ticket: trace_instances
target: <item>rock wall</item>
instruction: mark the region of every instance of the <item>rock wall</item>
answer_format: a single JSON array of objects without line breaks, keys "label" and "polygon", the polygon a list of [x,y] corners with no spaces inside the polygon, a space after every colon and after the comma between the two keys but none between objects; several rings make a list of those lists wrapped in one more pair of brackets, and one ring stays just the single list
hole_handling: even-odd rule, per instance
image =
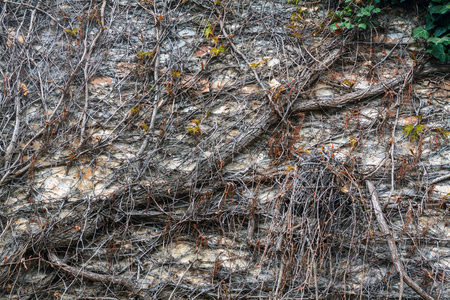
[{"label": "rock wall", "polygon": [[[450,189],[449,174],[450,86],[449,67],[428,59],[410,33],[420,23],[414,12],[403,8],[383,9],[379,27],[366,31],[329,32],[328,3],[315,2],[296,5],[282,1],[146,1],[59,1],[4,1],[0,13],[1,128],[0,153],[0,258],[0,297],[7,299],[119,299],[142,298],[173,299],[234,299],[267,298],[276,299],[409,298],[449,299],[450,257],[448,210]],[[379,225],[386,220],[389,232]],[[408,278],[421,289],[413,288]],[[393,255],[392,243],[399,255]]]}]

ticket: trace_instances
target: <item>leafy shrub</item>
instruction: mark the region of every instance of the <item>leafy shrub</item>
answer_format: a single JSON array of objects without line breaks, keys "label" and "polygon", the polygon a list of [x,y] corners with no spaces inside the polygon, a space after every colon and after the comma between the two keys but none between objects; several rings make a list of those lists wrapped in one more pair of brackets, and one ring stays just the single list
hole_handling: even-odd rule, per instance
[{"label": "leafy shrub", "polygon": [[428,43],[427,52],[431,54],[442,62],[450,61],[450,0],[431,0],[426,2],[428,2],[427,11],[424,17],[426,23],[424,27],[418,27],[413,30],[413,34],[414,38],[424,38]]},{"label": "leafy shrub", "polygon": [[332,23],[329,28],[334,31],[340,30],[341,28],[345,28],[350,29],[356,27],[362,28],[364,30],[369,27],[373,27],[379,24],[374,18],[375,14],[377,14],[382,10],[378,7],[375,6],[380,3],[380,0],[363,1],[361,0],[346,0],[335,12],[329,12],[329,16],[332,18]]},{"label": "leafy shrub", "polygon": [[[450,62],[450,0],[355,0],[340,0],[337,10],[327,12],[331,22],[330,29],[336,33],[340,33],[342,29],[351,29],[356,27],[365,30],[378,25],[376,15],[381,12],[381,7],[393,5],[407,6],[411,7],[411,3],[417,5],[425,10],[423,17],[425,22],[425,26],[418,27],[413,30],[413,38],[421,38],[427,41],[427,46],[426,51],[443,62]],[[288,0],[289,3],[300,5],[302,0]]]}]

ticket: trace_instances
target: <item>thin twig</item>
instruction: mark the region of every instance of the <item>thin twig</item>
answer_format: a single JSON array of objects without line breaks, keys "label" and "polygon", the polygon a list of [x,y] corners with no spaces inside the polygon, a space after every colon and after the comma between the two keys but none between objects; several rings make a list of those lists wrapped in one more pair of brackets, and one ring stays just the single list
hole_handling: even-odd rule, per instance
[{"label": "thin twig", "polygon": [[[104,31],[105,27],[104,17],[104,13],[106,5],[106,0],[103,0],[100,13],[101,13],[101,21],[100,28],[97,34],[93,40],[90,46],[89,51],[87,55],[84,69],[85,89],[85,102],[83,110],[83,115],[81,125],[80,140],[77,149],[79,150],[82,146],[86,138],[84,138],[86,125],[88,112],[89,102],[89,81],[90,77],[88,73],[89,68],[90,64],[90,59],[94,48],[97,42],[101,35]],[[88,31],[86,28],[86,33],[85,46],[86,48],[87,39],[88,35]]]}]

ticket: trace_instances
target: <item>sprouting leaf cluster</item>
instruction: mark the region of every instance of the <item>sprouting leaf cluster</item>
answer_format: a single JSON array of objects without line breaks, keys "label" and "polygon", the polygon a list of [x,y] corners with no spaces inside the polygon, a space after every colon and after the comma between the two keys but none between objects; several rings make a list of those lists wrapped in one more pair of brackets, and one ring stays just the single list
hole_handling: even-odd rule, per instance
[{"label": "sprouting leaf cluster", "polygon": [[136,106],[133,106],[130,110],[131,115],[138,113],[140,110],[140,106],[138,105],[134,105]]},{"label": "sprouting leaf cluster", "polygon": [[209,22],[204,30],[204,34],[206,38],[210,38],[214,37],[213,31],[212,27],[210,23]]},{"label": "sprouting leaf cluster", "polygon": [[189,133],[193,135],[201,135],[201,130],[200,125],[203,118],[198,118],[200,119],[195,119],[191,120],[192,125],[188,126],[187,131]]},{"label": "sprouting leaf cluster", "polygon": [[78,33],[79,32],[79,28],[74,28],[72,29],[65,29],[65,32],[68,33],[71,37],[75,37]]},{"label": "sprouting leaf cluster", "polygon": [[215,56],[221,54],[221,53],[226,51],[227,50],[225,46],[223,45],[218,46],[220,47],[212,47],[211,50],[210,49],[212,55]]},{"label": "sprouting leaf cluster", "polygon": [[153,56],[153,52],[149,51],[143,52],[144,51],[139,51],[137,54],[137,55],[140,60],[144,60],[146,58],[151,58]]},{"label": "sprouting leaf cluster", "polygon": [[345,80],[344,79],[342,83],[345,87],[352,88],[353,88],[356,83],[356,81],[347,79],[346,79]]},{"label": "sprouting leaf cluster", "polygon": [[226,47],[224,45],[220,45],[219,47],[219,36],[214,35],[213,30],[214,32],[214,29],[211,24],[212,23],[208,23],[206,27],[203,32],[206,38],[214,40],[215,46],[211,48],[210,52],[212,55],[213,56],[217,56],[221,54],[222,53],[227,51]]},{"label": "sprouting leaf cluster", "polygon": [[202,133],[200,126],[202,121],[209,116],[210,112],[211,111],[208,111],[205,116],[204,118],[194,119],[189,122],[192,123],[192,124],[187,127],[187,133],[197,136],[201,135]]},{"label": "sprouting leaf cluster", "polygon": [[413,141],[417,139],[423,132],[426,128],[424,125],[420,124],[412,125],[414,124],[408,124],[404,126],[403,127],[403,131],[407,137],[409,137],[411,141]]}]

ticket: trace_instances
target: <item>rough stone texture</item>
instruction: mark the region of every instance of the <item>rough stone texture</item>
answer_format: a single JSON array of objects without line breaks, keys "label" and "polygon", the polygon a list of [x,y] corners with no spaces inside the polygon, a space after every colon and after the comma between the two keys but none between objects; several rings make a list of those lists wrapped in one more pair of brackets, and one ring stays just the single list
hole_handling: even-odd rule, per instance
[{"label": "rough stone texture", "polygon": [[[258,297],[280,299],[325,297],[398,298],[401,284],[373,211],[363,180],[373,180],[407,273],[425,290],[438,299],[450,299],[448,279],[450,275],[449,180],[450,81],[447,67],[425,62],[411,38],[411,30],[418,24],[412,11],[383,11],[381,31],[334,34],[316,25],[326,20],[326,3],[304,4],[309,13],[300,18],[292,18],[299,8],[284,1],[185,1],[56,1],[4,2],[1,9],[1,99],[0,190],[2,209],[0,213],[0,296],[6,299],[73,299],[186,298],[245,299]],[[420,124],[425,128],[415,136],[404,133],[407,126]],[[409,299],[419,298],[406,284],[402,294]],[[221,44],[227,50],[214,55]],[[205,34],[208,27],[217,40]]]}]

